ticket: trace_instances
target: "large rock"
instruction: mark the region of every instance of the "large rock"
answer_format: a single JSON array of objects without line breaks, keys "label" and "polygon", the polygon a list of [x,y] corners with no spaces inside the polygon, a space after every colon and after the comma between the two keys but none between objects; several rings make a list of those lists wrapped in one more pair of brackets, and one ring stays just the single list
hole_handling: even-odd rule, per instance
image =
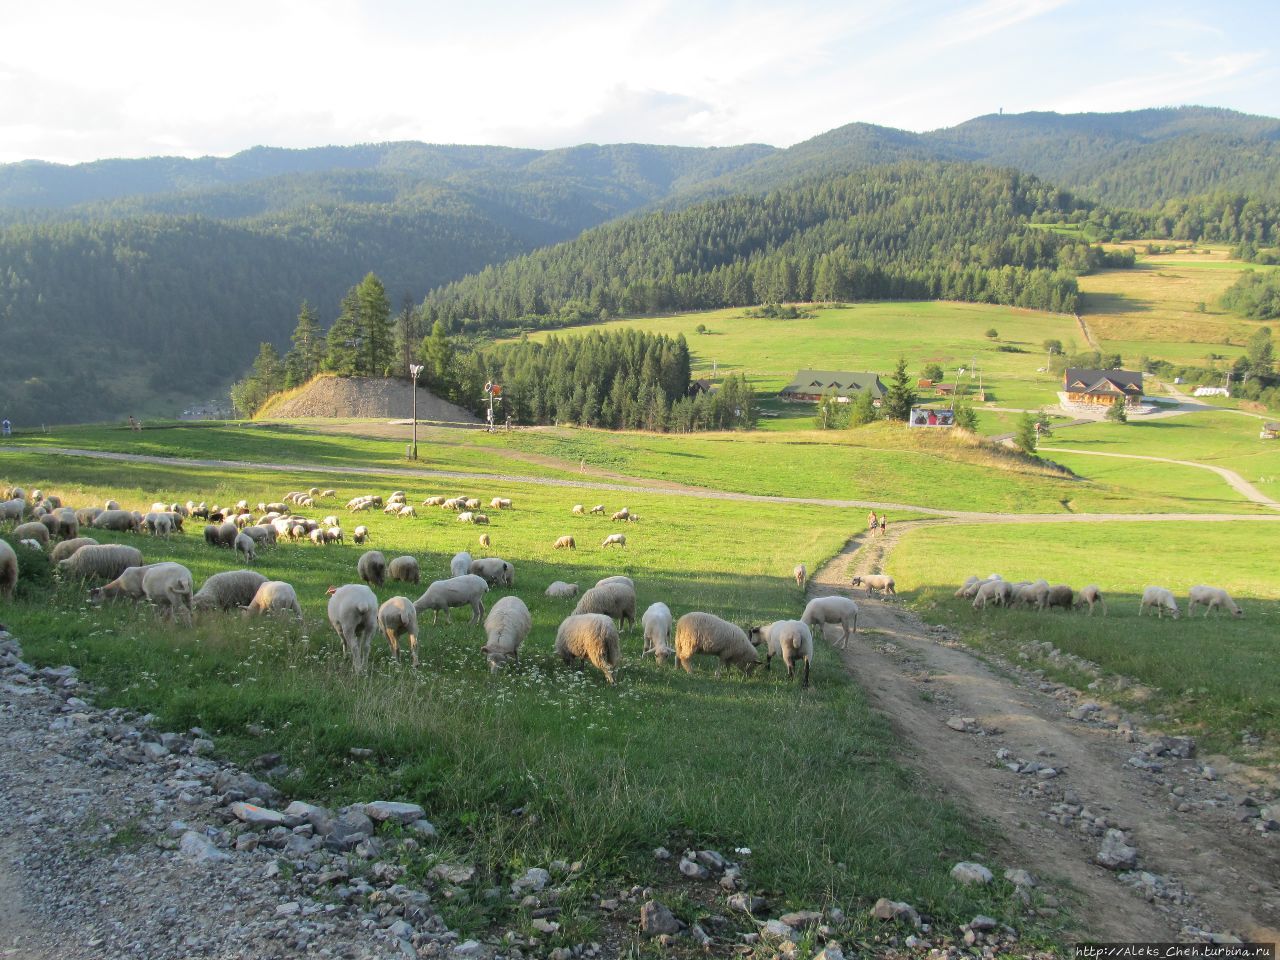
[{"label": "large rock", "polygon": [[279,812],[271,809],[258,806],[245,802],[235,802],[230,805],[230,811],[239,821],[254,827],[268,828],[278,826],[282,826],[285,822],[285,816]]},{"label": "large rock", "polygon": [[394,822],[403,825],[408,825],[425,817],[425,811],[419,804],[389,801],[376,801],[364,805],[363,812],[376,822]]},{"label": "large rock", "polygon": [[779,919],[790,927],[797,930],[804,929],[817,924],[822,918],[822,913],[814,911],[793,911],[780,916]]},{"label": "large rock", "polygon": [[325,846],[329,849],[341,852],[353,849],[363,841],[372,836],[374,832],[374,824],[369,817],[356,811],[349,811],[341,816],[317,818],[318,822],[314,822],[315,828],[324,839]]},{"label": "large rock", "polygon": [[223,769],[214,778],[213,785],[215,790],[220,793],[239,791],[247,798],[257,798],[273,806],[279,803],[283,798],[280,792],[271,785],[259,780],[244,772],[231,769]]},{"label": "large rock", "polygon": [[985,866],[977,863],[961,861],[955,864],[950,872],[951,878],[964,885],[983,885],[990,884],[993,880],[993,873]]},{"label": "large rock", "polygon": [[1137,849],[1126,844],[1124,832],[1116,829],[1109,829],[1104,836],[1100,850],[1095,856],[1095,861],[1106,868],[1114,870],[1123,870],[1132,869],[1137,863]]},{"label": "large rock", "polygon": [[185,858],[198,863],[211,864],[225,862],[231,860],[231,855],[215,846],[208,838],[197,832],[190,830],[183,834],[179,846],[179,853]]},{"label": "large rock", "polygon": [[918,912],[908,903],[890,900],[886,898],[880,898],[873,907],[871,913],[872,917],[884,921],[895,921],[907,923],[916,928],[920,928],[921,922]]},{"label": "large rock", "polygon": [[541,868],[530,868],[526,873],[511,884],[511,892],[517,896],[532,892],[537,892],[544,889],[551,879],[549,872]]},{"label": "large rock", "polygon": [[681,923],[664,904],[656,900],[648,900],[641,906],[640,917],[640,927],[642,934],[648,937],[654,937],[677,934],[681,928]]},{"label": "large rock", "polygon": [[762,897],[744,893],[736,893],[727,898],[727,903],[730,908],[741,912],[753,914],[762,911],[766,906],[766,900]]},{"label": "large rock", "polygon": [[787,924],[777,919],[770,919],[760,929],[760,937],[767,941],[790,941],[794,939],[795,933],[794,929]]}]

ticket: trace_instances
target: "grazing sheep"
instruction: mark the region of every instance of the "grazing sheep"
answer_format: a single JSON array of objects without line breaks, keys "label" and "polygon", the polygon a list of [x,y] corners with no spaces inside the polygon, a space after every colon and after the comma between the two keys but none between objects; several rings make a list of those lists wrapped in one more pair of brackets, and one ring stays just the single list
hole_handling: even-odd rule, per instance
[{"label": "grazing sheep", "polygon": [[353,670],[359,674],[366,667],[372,637],[377,628],[378,600],[372,590],[364,584],[347,584],[340,587],[329,587],[328,593],[330,597],[327,608],[329,621],[342,641],[345,649],[352,661]]},{"label": "grazing sheep", "polygon": [[856,633],[859,608],[855,601],[843,596],[834,595],[815,598],[807,604],[801,618],[802,622],[811,629],[816,625],[820,625],[820,629],[824,631],[827,624],[837,624],[842,627],[841,646],[847,648],[851,633]]},{"label": "grazing sheep", "polygon": [[267,581],[260,585],[249,604],[242,610],[242,617],[247,617],[284,612],[290,613],[300,622],[303,616],[301,607],[292,584],[282,581]]},{"label": "grazing sheep", "polygon": [[35,521],[45,527],[46,531],[51,539],[56,538],[58,526],[58,520],[52,511],[44,511],[43,505],[35,512]]},{"label": "grazing sheep", "polygon": [[953,595],[957,598],[971,599],[976,592],[981,581],[978,577],[970,574]]},{"label": "grazing sheep", "polygon": [[64,540],[53,547],[50,553],[50,561],[56,563],[73,555],[80,547],[97,544],[97,540],[87,537],[78,537],[71,539]]},{"label": "grazing sheep", "polygon": [[981,587],[974,596],[972,605],[974,610],[981,610],[990,605],[1008,606],[1012,596],[1012,584],[1002,580],[988,580]]},{"label": "grazing sheep", "polygon": [[1098,586],[1091,584],[1082,588],[1077,595],[1076,606],[1082,606],[1087,604],[1089,609],[1089,616],[1092,616],[1095,604],[1101,604],[1104,617],[1107,613],[1107,608],[1105,600]]},{"label": "grazing sheep", "polygon": [[603,504],[599,504],[590,509],[589,514],[602,514],[605,512],[605,508]]},{"label": "grazing sheep", "polygon": [[1189,618],[1193,615],[1193,610],[1196,605],[1204,605],[1206,619],[1212,610],[1227,610],[1234,617],[1238,618],[1243,617],[1243,612],[1240,608],[1224,589],[1200,585],[1191,587],[1189,591],[1187,610]]},{"label": "grazing sheep", "polygon": [[495,673],[510,660],[518,660],[519,649],[531,630],[532,622],[530,613],[524,602],[515,596],[508,596],[500,599],[494,604],[484,622],[487,640],[480,650],[486,655],[491,672]]},{"label": "grazing sheep", "polygon": [[477,498],[466,498],[464,502],[465,508],[469,511],[476,511],[480,509],[483,503]]},{"label": "grazing sheep", "polygon": [[571,512],[575,515],[585,515],[585,508],[583,504],[575,504],[572,508]]},{"label": "grazing sheep", "polygon": [[558,580],[551,583],[544,592],[547,597],[564,599],[576,597],[578,593],[578,584],[571,584]]},{"label": "grazing sheep", "polygon": [[329,542],[323,529],[318,527],[310,530],[308,536],[312,543],[319,546],[325,546]]},{"label": "grazing sheep", "polygon": [[780,654],[786,667],[788,679],[794,678],[794,667],[796,659],[803,659],[805,664],[803,687],[809,687],[810,669],[814,646],[811,629],[804,622],[795,620],[780,620],[767,625],[752,627],[749,638],[754,646],[766,646],[766,670],[770,670],[773,657]]},{"label": "grazing sheep", "polygon": [[717,678],[726,664],[739,666],[747,676],[759,662],[758,652],[741,628],[712,614],[701,612],[692,612],[684,615],[677,621],[675,629],[675,650],[678,663],[688,673],[692,673],[692,658],[697,654],[710,654],[718,657],[720,661],[716,671]]},{"label": "grazing sheep", "polygon": [[483,577],[490,585],[510,587],[514,585],[514,568],[512,564],[500,558],[482,558],[471,561],[469,573]]},{"label": "grazing sheep", "polygon": [[90,507],[80,509],[76,511],[76,517],[79,524],[84,527],[89,527],[94,526],[94,522],[99,515],[104,511],[100,508],[94,507]]},{"label": "grazing sheep", "polygon": [[451,575],[455,577],[464,575],[471,572],[472,557],[469,552],[463,551],[455,554],[450,563],[450,567]]},{"label": "grazing sheep", "polygon": [[343,530],[339,527],[329,527],[323,530],[324,541],[326,545],[336,543],[340,544],[343,543]]},{"label": "grazing sheep", "polygon": [[1175,621],[1179,618],[1180,612],[1173,594],[1166,588],[1154,586],[1149,586],[1144,589],[1140,602],[1139,615],[1140,617],[1147,608],[1155,608],[1161,620],[1165,611],[1169,611]]},{"label": "grazing sheep", "polygon": [[673,626],[673,616],[668,606],[662,602],[655,602],[646,609],[641,619],[644,636],[642,656],[653,653],[659,665],[665,664],[667,658],[675,653],[671,645]]},{"label": "grazing sheep", "polygon": [[174,531],[174,526],[171,518],[168,513],[149,512],[144,516],[142,526],[143,531],[155,536],[170,537]]},{"label": "grazing sheep", "polygon": [[558,538],[553,545],[553,549],[576,549],[576,542],[573,536],[567,535]]},{"label": "grazing sheep", "polygon": [[793,568],[793,576],[798,588],[804,590],[807,577],[807,570],[805,564],[799,563]]},{"label": "grazing sheep", "polygon": [[883,595],[896,595],[896,581],[892,576],[882,575],[865,575],[852,577],[851,586],[862,586],[869,597],[872,590],[877,590]]},{"label": "grazing sheep", "polygon": [[77,538],[79,534],[79,520],[75,510],[68,507],[63,507],[55,510],[56,526],[51,532],[60,539],[64,540]]},{"label": "grazing sheep", "polygon": [[417,611],[412,601],[401,595],[389,599],[380,606],[377,613],[378,625],[387,636],[394,659],[399,663],[399,637],[408,636],[412,664],[415,668],[419,665],[418,652],[418,624]]},{"label": "grazing sheep", "polygon": [[1056,585],[1049,588],[1045,597],[1045,605],[1044,609],[1058,607],[1067,610],[1073,609],[1075,596],[1073,588],[1067,585]]},{"label": "grazing sheep", "polygon": [[626,521],[630,515],[630,510],[625,507],[612,514],[611,521]]},{"label": "grazing sheep", "polygon": [[555,643],[555,653],[568,665],[579,659],[586,659],[601,672],[609,684],[616,683],[614,673],[620,662],[620,640],[614,623],[607,615],[592,613],[575,613],[562,622],[557,631]]},{"label": "grazing sheep", "polygon": [[491,546],[491,541],[489,533],[483,533],[478,538],[478,542],[481,547],[488,548]]},{"label": "grazing sheep", "polygon": [[635,592],[635,583],[631,578],[624,575],[613,575],[600,579],[594,586],[601,587],[613,583],[621,583],[627,586],[633,592]]},{"label": "grazing sheep", "polygon": [[206,543],[211,546],[218,547],[222,546],[219,531],[219,526],[212,524],[206,524],[203,532]]},{"label": "grazing sheep", "polygon": [[417,518],[416,509],[410,505],[403,505],[396,513],[396,515],[402,518]]},{"label": "grazing sheep", "polygon": [[250,537],[240,532],[237,536],[234,542],[234,550],[241,555],[245,563],[253,563],[256,559],[256,546],[254,540]]},{"label": "grazing sheep", "polygon": [[16,553],[7,541],[0,540],[0,597],[7,601],[11,600],[15,589],[19,574],[19,566]]},{"label": "grazing sheep", "polygon": [[425,499],[423,502],[423,506],[441,506],[447,498],[443,496],[433,496]]},{"label": "grazing sheep", "polygon": [[368,540],[369,534],[367,526],[361,525],[355,528],[353,532],[353,542],[358,545],[362,545]]},{"label": "grazing sheep", "polygon": [[180,564],[172,562],[161,562],[148,565],[127,568],[114,580],[90,592],[90,601],[96,603],[122,596],[138,601],[144,599],[156,606],[162,617],[176,619],[180,613],[185,622],[190,626],[193,588],[193,580],[189,569]]},{"label": "grazing sheep", "polygon": [[266,525],[251,525],[244,528],[240,533],[251,538],[258,546],[275,546],[277,542],[277,532],[274,526]]},{"label": "grazing sheep", "polygon": [[38,540],[42,548],[47,547],[51,539],[49,530],[42,522],[32,521],[15,526],[10,533],[14,540],[29,539]]},{"label": "grazing sheep", "polygon": [[8,521],[19,522],[25,514],[27,509],[27,503],[25,499],[18,497],[0,502],[0,521]]},{"label": "grazing sheep", "polygon": [[418,584],[420,580],[420,574],[418,562],[413,556],[404,555],[392,559],[387,566],[387,577],[391,580]]},{"label": "grazing sheep", "polygon": [[490,523],[489,518],[486,514],[469,511],[459,513],[458,518],[458,522],[485,525]]},{"label": "grazing sheep", "polygon": [[122,509],[118,501],[111,499],[105,501],[102,509],[106,511],[117,511]]},{"label": "grazing sheep", "polygon": [[437,623],[439,610],[446,610],[446,622],[451,622],[451,611],[453,607],[470,606],[473,611],[471,625],[479,624],[485,613],[483,600],[484,594],[489,590],[489,585],[483,577],[472,574],[465,574],[447,579],[433,582],[414,604],[419,613],[429,610],[433,610],[433,624]]},{"label": "grazing sheep", "polygon": [[627,583],[614,582],[603,584],[598,584],[582,594],[574,610],[574,614],[597,613],[611,617],[621,628],[626,629],[634,625],[636,614],[636,595],[633,587]]},{"label": "grazing sheep", "polygon": [[495,509],[512,509],[512,500],[507,498],[495,497],[490,501],[490,508]]},{"label": "grazing sheep", "polygon": [[626,536],[623,534],[612,534],[605,538],[601,545],[602,549],[612,545],[616,545],[625,548],[626,542]]},{"label": "grazing sheep", "polygon": [[384,555],[379,551],[370,550],[362,554],[357,563],[357,572],[363,582],[379,587],[383,586],[385,580],[387,564]]},{"label": "grazing sheep", "polygon": [[192,598],[192,607],[195,612],[218,611],[226,611],[247,606],[252,602],[260,587],[268,581],[267,577],[253,570],[241,569],[216,573],[208,577]]},{"label": "grazing sheep", "polygon": [[218,545],[230,549],[234,549],[236,541],[240,533],[239,529],[235,523],[231,521],[225,521],[220,523],[217,529],[218,533]]},{"label": "grazing sheep", "polygon": [[142,566],[144,561],[141,552],[133,547],[120,544],[91,544],[80,548],[72,556],[58,562],[58,572],[60,576],[78,579],[100,579],[110,581],[116,579],[129,567]]}]

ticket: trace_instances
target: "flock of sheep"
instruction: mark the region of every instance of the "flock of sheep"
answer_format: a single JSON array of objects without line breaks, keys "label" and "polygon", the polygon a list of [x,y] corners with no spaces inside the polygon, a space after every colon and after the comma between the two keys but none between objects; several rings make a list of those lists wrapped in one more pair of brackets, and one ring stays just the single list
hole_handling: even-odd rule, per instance
[{"label": "flock of sheep", "polygon": [[[292,510],[338,495],[332,490],[293,491],[277,502],[257,504],[256,514],[246,500],[229,507],[196,503],[153,504],[147,514],[125,510],[115,501],[79,510],[63,505],[58,497],[16,488],[3,492],[0,519],[14,522],[13,537],[35,549],[48,550],[60,579],[101,583],[88,593],[92,604],[118,599],[150,603],[165,618],[191,625],[194,613],[239,611],[243,617],[285,613],[301,620],[303,612],[294,587],[249,569],[226,570],[209,576],[197,592],[190,569],[177,562],[145,563],[140,549],[124,543],[102,543],[81,534],[82,528],[141,533],[163,538],[182,533],[186,519],[205,519],[204,538],[209,545],[234,550],[245,563],[253,564],[258,550],[285,540],[308,540],[320,546],[344,542],[344,532],[336,515],[316,522]],[[515,567],[506,559],[457,553],[450,562],[449,576],[432,581],[416,600],[398,595],[380,604],[373,589],[390,581],[417,584],[423,579],[416,557],[405,555],[387,560],[379,550],[367,550],[356,561],[358,581],[328,588],[328,618],[356,672],[366,669],[373,637],[383,632],[397,661],[401,641],[407,641],[413,665],[418,665],[419,616],[431,610],[433,625],[443,610],[448,621],[454,607],[470,607],[472,627],[483,622],[486,640],[481,650],[493,672],[515,661],[533,623],[526,603],[513,594],[500,598],[486,614],[484,599],[491,587],[515,587]],[[807,687],[813,653],[813,626],[840,626],[844,643],[857,628],[857,603],[846,597],[822,597],[808,603],[800,620],[783,620],[746,629],[708,612],[690,612],[676,620],[666,602],[653,602],[640,618],[644,639],[643,654],[663,664],[671,657],[690,674],[694,655],[715,655],[723,666],[737,666],[747,673],[780,655],[791,678],[802,659]],[[614,684],[621,659],[620,631],[635,628],[637,603],[635,581],[625,576],[609,576],[579,595],[578,585],[556,580],[544,590],[546,597],[577,600],[556,631],[555,654],[567,664],[586,660]],[[415,515],[402,490],[387,496],[359,496],[346,503],[351,513],[374,509],[403,517]],[[423,504],[456,510],[462,522],[488,523],[474,497],[428,497]],[[0,540],[0,597],[11,598],[18,576],[17,555]],[[611,514],[612,521],[637,523],[639,517],[625,507]],[[574,505],[573,515],[604,515],[605,508]],[[601,547],[625,546],[626,535],[617,532],[605,538]],[[557,549],[577,549],[573,536],[562,536],[552,545]],[[361,545],[370,538],[366,526],[356,526],[351,539]],[[492,510],[513,509],[510,498],[492,498]],[[483,547],[491,544],[487,532],[479,538]]]},{"label": "flock of sheep", "polygon": [[[1096,606],[1101,606],[1104,616],[1108,610],[1099,586],[1090,584],[1077,592],[1067,584],[1051,585],[1046,580],[1012,582],[1006,581],[998,574],[992,574],[984,579],[974,576],[968,577],[954,594],[958,598],[971,599],[974,610],[982,610],[989,606],[1034,608],[1038,611],[1055,608],[1070,610],[1087,606],[1091,617]],[[1204,606],[1206,618],[1213,610],[1226,611],[1238,619],[1244,613],[1224,589],[1200,585],[1191,587],[1188,593],[1187,614],[1192,615],[1196,606]],[[1143,590],[1139,607],[1139,615],[1153,609],[1160,619],[1167,613],[1176,621],[1181,612],[1174,594],[1165,587],[1148,586]]]}]

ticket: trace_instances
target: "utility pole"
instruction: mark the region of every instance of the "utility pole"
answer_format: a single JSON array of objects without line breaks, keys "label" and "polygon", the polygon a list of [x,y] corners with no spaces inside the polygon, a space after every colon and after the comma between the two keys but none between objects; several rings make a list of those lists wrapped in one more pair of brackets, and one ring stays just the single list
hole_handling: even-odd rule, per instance
[{"label": "utility pole", "polygon": [[416,412],[417,398],[417,385],[418,379],[424,368],[421,364],[411,364],[409,368],[412,379],[412,388],[413,392],[412,407],[412,418],[413,422],[412,433],[412,438],[411,459],[416,461],[418,457],[417,428],[417,416]]}]

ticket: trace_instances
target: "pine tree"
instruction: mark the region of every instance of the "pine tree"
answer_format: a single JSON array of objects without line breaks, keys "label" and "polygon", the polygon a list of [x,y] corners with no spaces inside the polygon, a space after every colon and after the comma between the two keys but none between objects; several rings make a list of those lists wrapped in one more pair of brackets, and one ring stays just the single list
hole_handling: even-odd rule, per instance
[{"label": "pine tree", "polygon": [[451,386],[449,374],[452,366],[453,346],[446,332],[444,325],[439,319],[433,323],[431,334],[422,340],[419,350],[419,357],[425,368],[426,384],[433,391],[442,395],[449,395]]},{"label": "pine tree", "polygon": [[318,319],[307,302],[303,301],[291,339],[292,346],[285,359],[284,387],[288,389],[306,382],[317,373],[323,364],[327,348],[321,333]]},{"label": "pine tree", "polygon": [[916,404],[918,397],[907,369],[905,358],[900,357],[890,383],[884,403],[885,418],[905,421],[909,418],[911,409]]},{"label": "pine tree", "polygon": [[359,316],[359,304],[354,287],[343,299],[341,312],[328,331],[326,365],[327,369],[341,376],[353,376],[359,374],[363,340]]},{"label": "pine tree", "polygon": [[363,355],[359,364],[366,375],[377,377],[386,375],[391,364],[393,355],[392,331],[390,321],[390,304],[384,286],[378,277],[370,271],[356,289],[360,322],[364,334]]},{"label": "pine tree", "polygon": [[1038,443],[1037,416],[1031,412],[1027,412],[1019,419],[1014,438],[1015,444],[1025,453],[1034,455]]}]

